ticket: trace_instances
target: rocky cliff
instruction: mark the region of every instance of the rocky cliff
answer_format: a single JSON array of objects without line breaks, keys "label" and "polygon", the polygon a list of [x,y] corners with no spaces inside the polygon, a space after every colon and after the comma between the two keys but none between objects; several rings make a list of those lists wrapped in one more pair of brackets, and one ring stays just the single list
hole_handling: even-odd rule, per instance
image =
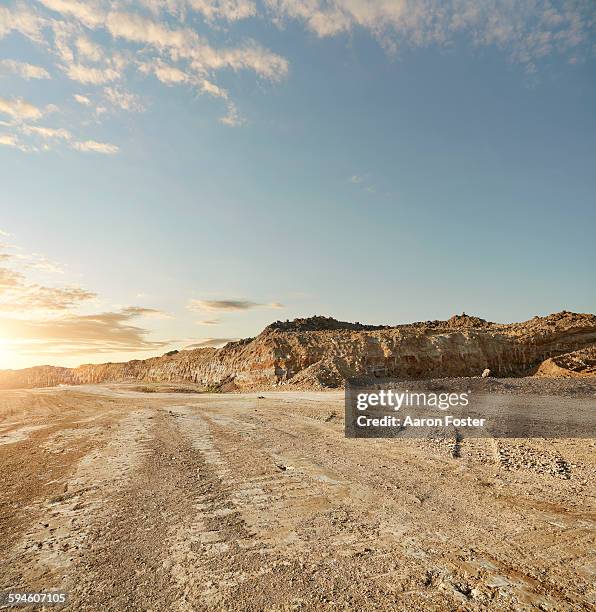
[{"label": "rocky cliff", "polygon": [[536,318],[522,323],[498,324],[463,314],[444,321],[429,321],[396,326],[376,326],[342,322],[324,316],[270,324],[257,337],[227,344],[222,349],[206,348],[169,353],[151,359],[83,366],[73,369],[44,366],[25,369],[0,371],[0,388],[32,387],[53,385],[132,381],[191,382],[207,388],[240,389],[270,388],[281,385],[305,388],[339,387],[351,376],[391,376],[407,379],[478,375],[487,367],[494,376],[513,376],[533,373],[543,361],[596,344],[596,315],[564,312]]}]

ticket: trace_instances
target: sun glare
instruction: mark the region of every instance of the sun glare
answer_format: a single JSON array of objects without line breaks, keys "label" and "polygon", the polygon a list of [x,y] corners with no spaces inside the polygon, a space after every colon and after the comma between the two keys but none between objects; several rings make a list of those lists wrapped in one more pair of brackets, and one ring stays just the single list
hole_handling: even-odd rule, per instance
[{"label": "sun glare", "polygon": [[9,369],[14,367],[15,355],[14,351],[11,350],[9,341],[2,338],[0,338],[0,369]]}]

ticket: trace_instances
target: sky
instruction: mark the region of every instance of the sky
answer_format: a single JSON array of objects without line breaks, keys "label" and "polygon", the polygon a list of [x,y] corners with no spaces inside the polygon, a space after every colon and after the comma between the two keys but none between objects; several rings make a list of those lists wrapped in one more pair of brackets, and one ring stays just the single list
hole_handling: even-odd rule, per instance
[{"label": "sky", "polygon": [[116,0],[10,0],[0,5],[0,369],[46,364],[65,365],[144,358],[175,349],[210,346],[258,334],[269,322],[319,314],[352,321],[389,324],[444,318],[464,312],[499,322],[520,321],[562,310],[596,312],[596,4],[588,0]]}]

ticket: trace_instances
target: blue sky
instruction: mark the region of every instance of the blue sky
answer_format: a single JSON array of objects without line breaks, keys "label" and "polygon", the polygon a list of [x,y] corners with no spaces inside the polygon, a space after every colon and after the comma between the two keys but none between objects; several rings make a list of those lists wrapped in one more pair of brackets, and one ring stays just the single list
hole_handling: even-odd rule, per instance
[{"label": "blue sky", "polygon": [[0,230],[0,367],[91,362],[145,357],[184,346],[218,344],[228,339],[255,335],[271,320],[321,314],[365,322],[393,323],[442,318],[464,311],[497,321],[522,320],[560,310],[595,312],[596,142],[596,10],[592,2],[494,1],[411,2],[360,0],[147,0],[111,2],[32,0],[0,6],[0,175],[2,183]]}]

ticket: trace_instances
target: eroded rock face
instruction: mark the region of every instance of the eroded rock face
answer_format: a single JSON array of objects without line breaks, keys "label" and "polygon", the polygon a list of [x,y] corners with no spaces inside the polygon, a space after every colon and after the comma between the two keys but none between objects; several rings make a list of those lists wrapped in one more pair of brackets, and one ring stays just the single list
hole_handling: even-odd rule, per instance
[{"label": "eroded rock face", "polygon": [[316,317],[269,325],[258,337],[227,344],[222,349],[208,348],[177,352],[145,360],[82,366],[73,369],[45,366],[21,370],[0,372],[0,388],[129,381],[190,382],[205,386],[244,389],[269,388],[282,384],[303,388],[340,387],[349,376],[389,376],[407,379],[464,376],[479,376],[487,367],[493,376],[511,376],[532,373],[544,360],[566,354],[596,343],[596,315],[564,312],[536,318],[522,323],[497,324],[463,314],[444,321],[430,321],[391,327],[346,323],[323,317]]}]

